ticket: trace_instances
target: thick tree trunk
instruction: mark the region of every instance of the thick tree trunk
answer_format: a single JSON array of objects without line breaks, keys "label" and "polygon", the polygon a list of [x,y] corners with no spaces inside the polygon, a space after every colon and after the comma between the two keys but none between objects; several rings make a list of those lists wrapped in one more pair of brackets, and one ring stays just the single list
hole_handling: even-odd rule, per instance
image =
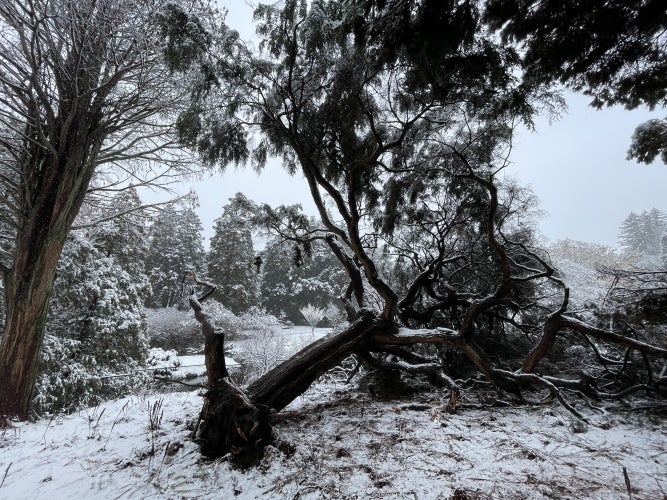
[{"label": "thick tree trunk", "polygon": [[185,275],[192,278],[197,284],[205,286],[209,289],[201,296],[197,297],[193,290],[189,298],[189,302],[201,327],[205,342],[205,361],[207,370],[208,390],[205,395],[205,401],[200,414],[200,423],[197,430],[197,438],[202,454],[210,458],[215,458],[231,454],[233,463],[238,466],[247,467],[256,464],[262,456],[264,448],[271,440],[271,428],[268,412],[255,406],[230,378],[226,366],[224,348],[224,331],[217,327],[214,318],[204,310],[201,303],[212,296],[217,289],[216,285],[198,280],[193,271],[187,271]]},{"label": "thick tree trunk", "polygon": [[[26,261],[21,268],[15,267],[6,284],[6,320],[3,338],[0,344],[0,415],[4,415],[24,419],[29,415],[31,395],[38,366],[39,353],[42,344],[50,294],[55,277],[56,264],[63,244],[54,243],[43,250],[32,268]],[[17,253],[26,250],[17,248]]]},{"label": "thick tree trunk", "polygon": [[377,322],[377,316],[369,311],[363,311],[360,317],[345,330],[337,334],[325,337],[309,345],[287,360],[268,372],[248,387],[247,392],[252,402],[256,405],[264,406],[276,411],[280,411],[292,401],[308,389],[317,378],[363,346],[372,331],[383,326]]},{"label": "thick tree trunk", "polygon": [[5,275],[5,293],[6,315],[5,329],[0,346],[0,414],[25,419],[29,416],[30,403],[46,321],[49,301],[55,278],[57,264],[74,217],[80,205],[80,200],[73,208],[69,203],[72,213],[59,213],[63,200],[56,196],[42,196],[38,202],[17,236],[12,266]]},{"label": "thick tree trunk", "polygon": [[12,266],[4,272],[6,315],[5,329],[0,346],[0,414],[23,419],[28,417],[32,392],[38,365],[39,354],[42,344],[50,297],[61,252],[74,220],[82,204],[94,171],[94,164],[86,155],[96,153],[100,145],[83,145],[65,151],[62,155],[63,160],[51,155],[43,156],[36,151],[25,168],[27,173],[21,184],[21,206],[25,209],[17,216],[18,226]]},{"label": "thick tree trunk", "polygon": [[[201,413],[201,422],[197,436],[203,455],[214,458],[230,454],[234,464],[243,467],[255,465],[262,456],[264,448],[271,440],[270,416],[272,411],[279,411],[301,394],[322,374],[362,347],[372,330],[379,327],[376,314],[366,311],[348,328],[340,333],[326,337],[310,345],[254,382],[245,393],[241,390],[226,376],[212,380],[209,372],[209,389],[205,396],[206,400]],[[214,331],[206,316],[197,313],[198,303],[194,307],[203,330]],[[222,341],[219,336],[205,335],[206,344],[222,345]]]}]

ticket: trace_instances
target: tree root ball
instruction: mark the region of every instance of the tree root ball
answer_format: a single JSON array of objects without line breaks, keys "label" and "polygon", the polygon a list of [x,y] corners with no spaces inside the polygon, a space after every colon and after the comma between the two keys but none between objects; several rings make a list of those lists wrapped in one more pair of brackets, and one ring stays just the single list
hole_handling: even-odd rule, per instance
[{"label": "tree root ball", "polygon": [[205,394],[205,402],[201,414],[201,423],[197,437],[203,455],[212,459],[229,455],[230,461],[235,465],[243,468],[254,466],[261,460],[265,447],[271,442],[272,432],[270,421],[270,413],[267,409],[253,405],[244,393],[226,377],[218,380]]}]

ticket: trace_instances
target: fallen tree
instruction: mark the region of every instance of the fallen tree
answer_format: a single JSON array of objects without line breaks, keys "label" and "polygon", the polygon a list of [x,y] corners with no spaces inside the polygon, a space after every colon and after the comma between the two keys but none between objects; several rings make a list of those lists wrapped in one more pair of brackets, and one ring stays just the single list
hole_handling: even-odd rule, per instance
[{"label": "fallen tree", "polygon": [[[489,385],[518,397],[535,387],[544,390],[578,416],[563,391],[585,392],[596,397],[641,386],[658,395],[665,394],[655,375],[659,361],[667,356],[665,348],[598,328],[568,313],[568,290],[545,253],[538,249],[531,222],[535,201],[529,192],[498,177],[508,163],[514,122],[529,112],[546,90],[521,87],[512,77],[513,58],[475,27],[474,12],[469,20],[472,31],[447,34],[459,38],[442,47],[440,80],[420,81],[420,63],[401,53],[387,60],[380,43],[364,37],[364,16],[347,2],[329,1],[310,6],[305,2],[287,2],[283,9],[261,5],[256,14],[265,52],[253,53],[226,27],[214,37],[196,37],[199,54],[192,57],[193,45],[187,45],[189,64],[199,64],[202,76],[190,109],[179,121],[182,139],[212,163],[224,164],[249,159],[262,168],[269,154],[281,156],[288,170],[303,174],[321,221],[315,226],[296,208],[247,205],[248,217],[306,255],[313,241],[325,241],[349,276],[349,285],[340,296],[350,319],[348,327],[301,350],[242,390],[231,384],[226,372],[207,355],[212,367],[200,433],[203,453],[212,457],[230,454],[242,465],[253,464],[266,444],[270,413],[284,408],[325,372],[353,353],[370,369],[426,378],[438,387],[449,388],[448,408],[455,410],[461,393],[459,375],[480,375]],[[634,370],[631,379],[616,379],[598,391],[596,373],[573,376],[557,363],[547,375],[535,372],[560,337],[566,332],[577,332],[588,346],[592,339],[642,355]],[[204,332],[208,351],[222,357],[224,338],[204,312],[194,291],[190,301]],[[168,33],[208,29],[182,12],[170,22]],[[261,137],[251,154],[247,140],[251,132]]]}]

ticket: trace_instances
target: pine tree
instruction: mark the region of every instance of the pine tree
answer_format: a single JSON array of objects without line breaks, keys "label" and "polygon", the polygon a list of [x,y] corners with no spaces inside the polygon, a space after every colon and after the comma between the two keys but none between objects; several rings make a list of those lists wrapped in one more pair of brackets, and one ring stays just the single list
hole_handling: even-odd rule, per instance
[{"label": "pine tree", "polygon": [[654,208],[649,211],[644,211],[639,215],[632,213],[624,220],[619,229],[619,240],[624,250],[640,254],[649,257],[659,256],[661,252],[663,235],[667,232],[667,216],[659,210]]},{"label": "pine tree", "polygon": [[205,266],[205,253],[203,245],[202,224],[195,210],[198,206],[198,200],[196,194],[192,192],[187,196],[170,205],[155,218],[149,232],[150,236],[149,250],[146,257],[145,264],[152,289],[152,294],[146,301],[146,306],[154,308],[176,305],[187,306],[184,298],[179,295],[180,280],[185,270],[193,270],[199,273],[203,273]]},{"label": "pine tree", "polygon": [[248,201],[243,194],[237,193],[223,209],[223,214],[215,220],[214,235],[211,239],[210,250],[207,257],[208,275],[212,281],[220,287],[214,296],[220,303],[236,314],[247,311],[251,307],[259,304],[259,276],[256,267],[251,228],[246,208]]}]

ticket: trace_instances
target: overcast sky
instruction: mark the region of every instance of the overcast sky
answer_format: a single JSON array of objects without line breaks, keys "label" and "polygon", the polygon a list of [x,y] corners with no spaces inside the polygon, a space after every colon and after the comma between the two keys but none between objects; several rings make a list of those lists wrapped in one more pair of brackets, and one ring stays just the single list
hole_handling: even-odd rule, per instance
[{"label": "overcast sky", "polygon": [[[618,226],[631,211],[640,212],[654,207],[667,212],[667,166],[658,161],[648,166],[626,160],[626,154],[634,128],[651,117],[664,117],[667,111],[663,109],[652,112],[645,110],[628,111],[620,107],[597,110],[588,106],[589,99],[581,95],[567,94],[568,110],[557,122],[550,124],[546,118],[536,120],[535,132],[522,131],[516,139],[511,159],[513,163],[507,172],[525,185],[530,185],[540,201],[540,207],[545,213],[539,224],[540,233],[550,241],[568,238],[617,246]],[[278,162],[274,162],[259,176],[250,169],[229,168],[224,174],[218,173],[198,182],[183,183],[182,191],[187,192],[191,187],[198,193],[201,205],[199,211],[207,240],[212,234],[213,220],[218,217],[230,197],[239,191],[255,201],[274,205],[301,203],[307,211],[315,214],[305,181],[299,176],[289,177]],[[238,0],[219,1],[228,7],[227,23],[245,38],[252,34],[250,6]]]}]

